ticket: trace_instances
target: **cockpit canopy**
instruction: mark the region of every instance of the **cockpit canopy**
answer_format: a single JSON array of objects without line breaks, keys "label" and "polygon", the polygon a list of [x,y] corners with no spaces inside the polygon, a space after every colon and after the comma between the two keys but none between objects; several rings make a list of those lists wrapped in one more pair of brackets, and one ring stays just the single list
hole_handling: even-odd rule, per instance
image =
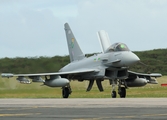
[{"label": "cockpit canopy", "polygon": [[116,51],[114,52],[121,51],[130,51],[126,44],[122,43],[116,43],[112,45],[105,51],[105,53],[110,52]]}]

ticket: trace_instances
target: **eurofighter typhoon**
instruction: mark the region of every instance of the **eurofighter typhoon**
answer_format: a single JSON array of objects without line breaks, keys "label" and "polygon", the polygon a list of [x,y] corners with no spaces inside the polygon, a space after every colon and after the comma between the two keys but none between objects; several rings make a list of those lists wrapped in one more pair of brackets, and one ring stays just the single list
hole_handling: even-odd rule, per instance
[{"label": "eurofighter typhoon", "polygon": [[85,56],[77,42],[76,38],[75,38],[71,29],[67,22],[64,24],[67,41],[68,50],[69,50],[70,63],[65,66],[58,71],[59,72],[49,73],[44,73],[22,74],[2,73],[1,76],[9,78],[10,77],[17,77],[17,80],[21,82],[22,83],[41,82],[45,85],[51,87],[61,87],[62,89],[62,97],[67,99],[72,92],[70,85],[71,80],[84,81],[86,80],[89,81],[89,84],[86,91],[90,91],[95,81],[99,90],[99,91],[103,91],[102,81],[107,80],[109,80],[110,85],[112,86],[111,95],[112,98],[116,98],[117,95],[116,90],[116,86],[118,86],[118,93],[121,98],[125,98],[126,96],[126,89],[129,87],[137,87],[144,86],[148,83],[157,84],[156,77],[161,77],[162,75],[158,73],[146,74],[129,71],[129,67],[139,62],[140,60],[138,56],[132,52],[130,50],[125,43],[116,43],[112,45],[110,43],[107,33],[104,31],[100,31],[99,30],[98,35],[103,51],[102,53],[93,55],[94,56],[86,57]]}]

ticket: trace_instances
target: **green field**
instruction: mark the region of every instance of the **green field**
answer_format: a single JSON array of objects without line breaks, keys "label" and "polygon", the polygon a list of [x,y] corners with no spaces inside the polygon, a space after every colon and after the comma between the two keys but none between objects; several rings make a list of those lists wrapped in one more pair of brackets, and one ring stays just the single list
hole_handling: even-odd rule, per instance
[{"label": "green field", "polygon": [[[51,88],[46,86],[42,86],[41,87],[42,83],[22,84],[21,84],[14,78],[6,79],[8,78],[0,78],[0,98],[62,98],[61,92],[61,88]],[[99,92],[95,84],[90,92],[86,92],[86,89],[88,85],[88,83],[86,80],[85,82],[71,81],[72,95],[71,93],[70,98],[111,98],[111,87],[108,80],[104,80],[102,84],[103,84],[104,92]],[[157,97],[155,98],[162,97],[167,97],[167,87],[161,87],[161,83],[167,83],[167,76],[163,76],[163,77],[157,79],[159,83],[160,84],[149,84],[143,87],[136,87],[127,89],[127,97],[130,98],[140,98]],[[117,97],[119,97],[118,94]]]}]

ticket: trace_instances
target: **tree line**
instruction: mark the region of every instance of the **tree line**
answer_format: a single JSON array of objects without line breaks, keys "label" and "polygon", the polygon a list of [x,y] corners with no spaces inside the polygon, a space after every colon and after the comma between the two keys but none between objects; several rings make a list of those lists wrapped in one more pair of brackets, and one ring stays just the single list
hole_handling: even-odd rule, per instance
[{"label": "tree line", "polygon": [[[64,66],[70,62],[69,56],[68,55],[66,56],[59,56],[47,57],[43,56],[39,57],[23,57],[7,58],[9,57],[1,58],[0,61],[0,72],[3,73],[7,72],[8,73],[32,73],[51,72],[57,72],[60,68]],[[136,72],[153,73],[160,73],[164,75],[167,75],[167,49],[153,49],[155,50],[141,51],[134,51],[134,52],[140,59],[142,63],[139,63],[129,68],[129,70],[136,71]],[[94,54],[92,54],[87,54],[87,56],[90,56]]]}]

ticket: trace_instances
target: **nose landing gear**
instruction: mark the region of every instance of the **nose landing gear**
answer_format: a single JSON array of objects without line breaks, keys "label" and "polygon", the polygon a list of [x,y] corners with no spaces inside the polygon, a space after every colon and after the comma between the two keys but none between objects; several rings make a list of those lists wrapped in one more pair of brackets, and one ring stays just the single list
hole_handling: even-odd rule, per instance
[{"label": "nose landing gear", "polygon": [[116,94],[115,87],[117,84],[118,81],[118,93],[120,97],[121,98],[125,98],[126,96],[126,87],[127,89],[125,82],[125,80],[110,80],[110,82],[112,85],[112,89],[111,96],[112,98],[116,98]]}]

